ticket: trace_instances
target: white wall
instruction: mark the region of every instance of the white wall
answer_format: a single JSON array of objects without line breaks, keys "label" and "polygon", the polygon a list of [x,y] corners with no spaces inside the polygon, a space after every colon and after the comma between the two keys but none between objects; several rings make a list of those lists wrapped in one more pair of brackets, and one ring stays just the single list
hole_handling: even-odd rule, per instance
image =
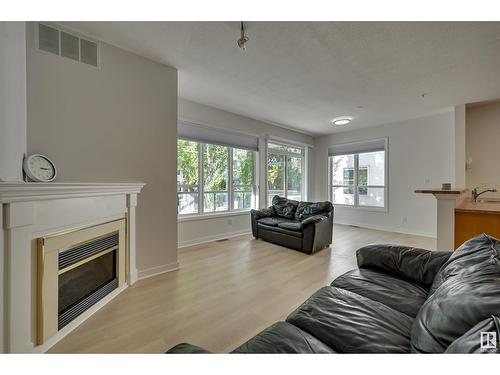
[{"label": "white wall", "polygon": [[434,197],[415,194],[414,189],[429,187],[439,187],[444,182],[453,182],[455,170],[454,145],[454,112],[450,112],[428,117],[352,131],[348,131],[315,138],[315,200],[328,200],[328,147],[335,144],[341,144],[388,137],[388,212],[378,212],[357,208],[335,207],[335,222],[400,232],[436,236],[436,201]]},{"label": "white wall", "polygon": [[[471,169],[467,170],[466,175],[466,182],[467,188],[471,189],[477,186],[484,185],[490,188],[495,188],[500,191],[500,148],[499,144],[500,136],[500,100],[482,105],[468,106],[466,112],[466,152],[467,158],[471,160]],[[500,197],[500,193],[487,193],[483,196],[493,196]]]},{"label": "white wall", "polygon": [[[0,22],[0,181],[22,181],[22,162],[26,149],[26,47],[25,22]],[[0,339],[0,353],[4,353],[4,323],[3,319],[4,315],[4,253],[3,216],[2,206],[0,203]]]},{"label": "white wall", "polygon": [[38,152],[47,154],[58,165],[58,181],[120,181],[143,182],[147,184],[138,198],[137,217],[137,265],[140,276],[177,267],[176,167],[177,101],[177,70],[107,44],[101,43],[101,65],[100,69],[35,49],[33,23],[27,25],[28,149],[30,153]]},{"label": "white wall", "polygon": [[[260,140],[259,145],[259,180],[263,181],[265,174],[265,154],[264,139],[268,137],[276,137],[280,139],[298,143],[312,145],[314,141],[311,136],[259,121],[232,113],[179,98],[178,103],[178,119],[200,124],[258,136]],[[178,242],[181,247],[243,233],[251,232],[249,213],[245,212],[241,214],[214,218],[205,218],[186,221],[180,218],[178,226]],[[260,203],[261,207],[266,206],[263,186],[259,189]],[[311,187],[313,174],[308,175],[307,187]],[[311,165],[314,151],[311,147],[308,151]]]},{"label": "white wall", "polygon": [[0,22],[0,181],[22,181],[22,162],[26,147],[26,53],[25,22]]}]

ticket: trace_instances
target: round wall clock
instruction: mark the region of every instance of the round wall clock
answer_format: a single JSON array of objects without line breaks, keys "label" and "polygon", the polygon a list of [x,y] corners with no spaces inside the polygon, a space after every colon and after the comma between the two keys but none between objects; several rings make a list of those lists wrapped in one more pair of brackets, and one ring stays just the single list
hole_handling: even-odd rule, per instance
[{"label": "round wall clock", "polygon": [[39,154],[33,154],[25,157],[23,164],[23,169],[29,181],[36,182],[51,182],[56,178],[57,172],[55,165],[49,158],[43,155]]}]

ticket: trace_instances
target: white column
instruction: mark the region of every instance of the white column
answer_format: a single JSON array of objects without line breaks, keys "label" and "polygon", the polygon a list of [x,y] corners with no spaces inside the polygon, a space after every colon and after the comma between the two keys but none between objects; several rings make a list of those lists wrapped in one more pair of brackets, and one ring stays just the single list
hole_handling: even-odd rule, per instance
[{"label": "white column", "polygon": [[268,207],[267,198],[267,141],[265,137],[259,137],[259,190],[258,188],[259,194],[259,208],[264,208]]},{"label": "white column", "polygon": [[127,194],[127,227],[128,259],[127,276],[128,284],[132,285],[136,282],[138,277],[138,273],[136,265],[136,214],[137,198],[137,194]]},{"label": "white column", "polygon": [[22,181],[22,163],[26,148],[26,53],[25,22],[0,22],[0,107],[0,181]]},{"label": "white column", "polygon": [[465,170],[466,156],[466,112],[465,105],[461,105],[459,106],[455,106],[455,164],[455,181],[454,186],[457,188],[465,188],[466,186]]},{"label": "white column", "polygon": [[31,228],[34,218],[34,202],[19,202],[4,205],[5,213],[5,220],[4,224],[6,245],[4,252],[4,261],[6,266],[5,311],[4,317],[5,321],[4,335],[5,343],[4,351],[10,353],[25,353],[33,351],[34,327],[34,316],[32,306],[36,306],[36,263],[35,258],[36,246],[32,247],[31,234]]},{"label": "white column", "polygon": [[437,250],[444,251],[450,251],[455,249],[454,243],[455,225],[455,208],[457,195],[451,194],[435,194],[437,201]]}]

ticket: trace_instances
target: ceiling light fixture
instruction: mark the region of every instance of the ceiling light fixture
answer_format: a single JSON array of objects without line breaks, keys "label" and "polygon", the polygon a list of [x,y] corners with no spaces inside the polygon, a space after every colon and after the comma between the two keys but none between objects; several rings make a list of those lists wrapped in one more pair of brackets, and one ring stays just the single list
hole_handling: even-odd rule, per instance
[{"label": "ceiling light fixture", "polygon": [[339,117],[335,118],[330,121],[331,124],[340,126],[342,125],[346,125],[352,122],[352,117],[342,116],[344,117]]},{"label": "ceiling light fixture", "polygon": [[245,31],[244,27],[243,22],[240,22],[241,28],[241,32],[240,39],[237,40],[237,44],[239,48],[243,51],[246,51],[246,44],[249,40],[249,38],[245,35]]}]

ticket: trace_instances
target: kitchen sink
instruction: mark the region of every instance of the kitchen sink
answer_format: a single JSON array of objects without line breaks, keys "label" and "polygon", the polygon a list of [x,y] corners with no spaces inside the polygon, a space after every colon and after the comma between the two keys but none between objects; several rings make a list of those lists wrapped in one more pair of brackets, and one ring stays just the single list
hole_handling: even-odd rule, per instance
[{"label": "kitchen sink", "polygon": [[495,203],[500,204],[500,198],[485,198],[483,199],[478,199],[477,202],[482,203]]}]

